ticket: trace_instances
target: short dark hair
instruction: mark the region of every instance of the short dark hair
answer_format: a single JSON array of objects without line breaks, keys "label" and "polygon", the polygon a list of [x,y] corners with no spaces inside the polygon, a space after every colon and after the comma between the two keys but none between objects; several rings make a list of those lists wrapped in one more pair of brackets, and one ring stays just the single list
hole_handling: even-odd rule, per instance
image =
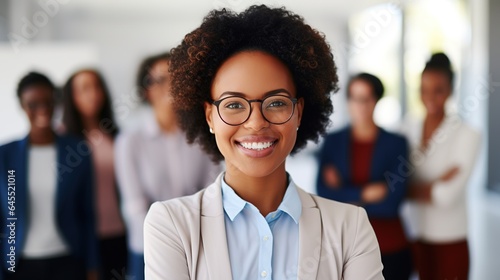
[{"label": "short dark hair", "polygon": [[451,63],[447,55],[441,52],[440,53],[436,53],[432,55],[430,59],[426,64],[424,69],[423,72],[430,71],[437,71],[443,73],[447,78],[451,86],[452,84],[453,86],[454,74],[454,73],[452,69]]},{"label": "short dark hair", "polygon": [[51,80],[48,77],[41,73],[32,71],[33,72],[30,72],[22,78],[21,79],[18,84],[17,89],[17,95],[19,100],[21,100],[21,96],[24,91],[28,88],[34,86],[45,86],[49,88],[54,92],[54,97],[55,95],[55,87]]},{"label": "short dark hair", "polygon": [[304,107],[301,121],[302,125],[298,132],[296,142],[292,152],[294,154],[306,145],[308,140],[318,141],[319,137],[324,134],[330,122],[329,118],[333,110],[330,93],[337,90],[338,77],[332,53],[324,35],[305,23],[303,18],[283,8],[270,8],[264,5],[250,7],[239,14],[224,9],[211,11],[204,19],[201,26],[185,36],[181,44],[172,50],[170,70],[172,77],[172,92],[175,108],[181,128],[185,131],[189,143],[197,142],[216,161],[221,161],[223,157],[216,144],[215,138],[209,131],[205,118],[204,103],[211,101],[211,84],[218,69],[227,59],[240,52],[257,50],[267,53],[279,59],[291,72],[298,98],[304,98]]},{"label": "short dark hair", "polygon": [[381,99],[383,96],[384,92],[384,88],[383,84],[379,78],[371,74],[367,73],[359,73],[351,78],[348,84],[348,91],[347,93],[349,98],[349,90],[353,82],[357,81],[361,81],[365,82],[370,85],[371,89],[372,87],[372,92],[377,101]]},{"label": "short dark hair", "polygon": [[168,52],[147,57],[140,64],[136,80],[137,92],[140,98],[143,102],[147,102],[146,98],[145,93],[151,84],[150,75],[151,68],[159,61],[165,61],[170,62],[171,56],[172,55]]},{"label": "short dark hair", "polygon": [[[83,137],[83,124],[81,116],[76,106],[74,101],[73,82],[75,77],[79,74],[86,72],[91,73],[95,75],[102,89],[104,96],[104,103],[100,112],[99,113],[99,121],[101,128],[107,127],[103,131],[114,137],[118,134],[118,127],[116,123],[112,109],[112,104],[109,91],[105,81],[99,71],[92,69],[83,69],[72,74],[66,83],[63,88],[63,123],[67,133]],[[106,120],[107,124],[102,123]]]}]

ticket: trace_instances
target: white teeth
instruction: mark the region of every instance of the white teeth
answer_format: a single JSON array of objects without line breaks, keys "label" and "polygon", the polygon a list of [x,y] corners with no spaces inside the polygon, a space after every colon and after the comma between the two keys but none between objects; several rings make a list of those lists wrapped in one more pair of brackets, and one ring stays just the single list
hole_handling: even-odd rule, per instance
[{"label": "white teeth", "polygon": [[244,148],[248,149],[257,150],[262,150],[270,147],[271,145],[272,147],[273,142],[250,142],[252,143],[245,142],[241,142],[241,144]]}]

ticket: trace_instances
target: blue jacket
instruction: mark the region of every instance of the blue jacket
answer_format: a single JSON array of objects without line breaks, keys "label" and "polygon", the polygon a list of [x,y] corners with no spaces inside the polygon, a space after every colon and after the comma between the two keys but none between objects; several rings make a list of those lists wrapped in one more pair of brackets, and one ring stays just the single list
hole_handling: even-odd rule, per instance
[{"label": "blue jacket", "polygon": [[[351,180],[350,159],[352,129],[349,126],[337,132],[328,135],[325,140],[319,155],[319,166],[317,180],[317,191],[318,195],[330,199],[350,203],[354,203],[363,206],[366,210],[369,217],[388,218],[399,217],[399,207],[405,196],[407,184],[407,172],[408,144],[405,138],[396,134],[390,133],[379,127],[379,133],[375,143],[371,165],[370,176],[370,182],[376,182],[385,181],[390,189],[385,199],[378,203],[370,204],[364,204],[361,200],[361,196],[362,188],[353,184]],[[341,178],[341,187],[333,189],[325,185],[322,174],[323,167],[328,164],[335,166]]]},{"label": "blue jacket", "polygon": [[[55,140],[57,159],[56,220],[60,231],[73,256],[83,260],[88,270],[97,269],[98,257],[93,201],[93,175],[90,152],[84,140],[68,136],[56,136]],[[4,272],[10,267],[9,261],[15,259],[16,268],[25,243],[29,218],[28,183],[28,162],[29,137],[26,138],[0,146],[0,233],[2,237],[0,242],[2,267]],[[9,184],[8,174],[12,175],[10,181],[15,180],[15,186]],[[8,255],[16,254],[14,258]],[[11,245],[15,249],[11,252]],[[4,273],[0,273],[1,280]],[[11,226],[15,223],[15,229]]]}]

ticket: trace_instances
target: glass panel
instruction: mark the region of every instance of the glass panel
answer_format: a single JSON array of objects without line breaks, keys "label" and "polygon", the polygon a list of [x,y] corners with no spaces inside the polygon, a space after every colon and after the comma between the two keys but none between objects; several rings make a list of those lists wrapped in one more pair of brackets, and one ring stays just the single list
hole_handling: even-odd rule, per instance
[{"label": "glass panel", "polygon": [[402,38],[402,12],[399,6],[391,3],[375,6],[358,13],[351,17],[349,21],[349,32],[351,39],[351,50],[348,69],[350,74],[356,74],[360,72],[366,72],[374,75],[381,79],[385,88],[384,96],[377,105],[374,118],[377,124],[386,128],[394,128],[401,119],[401,108],[400,104],[401,86],[401,72],[400,53]]}]

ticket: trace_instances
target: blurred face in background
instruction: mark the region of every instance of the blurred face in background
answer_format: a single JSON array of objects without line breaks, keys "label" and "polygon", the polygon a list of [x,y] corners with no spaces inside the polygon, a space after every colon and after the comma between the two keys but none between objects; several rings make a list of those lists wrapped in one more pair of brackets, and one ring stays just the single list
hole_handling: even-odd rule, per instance
[{"label": "blurred face in background", "polygon": [[429,70],[423,72],[421,80],[421,99],[426,109],[428,115],[444,114],[445,106],[446,102],[448,98],[451,94],[452,88],[447,75],[439,71],[433,70]]},{"label": "blurred face in background", "polygon": [[362,125],[366,124],[373,123],[373,115],[377,101],[372,89],[371,85],[363,80],[357,79],[352,82],[348,90],[348,106],[352,124],[355,125]]},{"label": "blurred face in background", "polygon": [[103,90],[100,82],[98,77],[95,73],[88,71],[77,74],[73,79],[72,85],[73,91],[73,97],[76,108],[83,118],[98,118],[104,104],[105,99]]},{"label": "blurred face in background", "polygon": [[170,62],[162,60],[155,63],[149,72],[148,79],[148,87],[146,90],[146,98],[153,108],[157,119],[162,127],[173,125],[176,123],[175,115],[173,107],[173,100],[171,94],[170,74],[168,70]]},{"label": "blurred face in background", "polygon": [[44,85],[34,85],[27,88],[22,92],[20,99],[21,105],[27,116],[32,130],[37,129],[35,130],[51,129],[51,124],[54,108],[54,95],[53,90],[51,87]]}]

